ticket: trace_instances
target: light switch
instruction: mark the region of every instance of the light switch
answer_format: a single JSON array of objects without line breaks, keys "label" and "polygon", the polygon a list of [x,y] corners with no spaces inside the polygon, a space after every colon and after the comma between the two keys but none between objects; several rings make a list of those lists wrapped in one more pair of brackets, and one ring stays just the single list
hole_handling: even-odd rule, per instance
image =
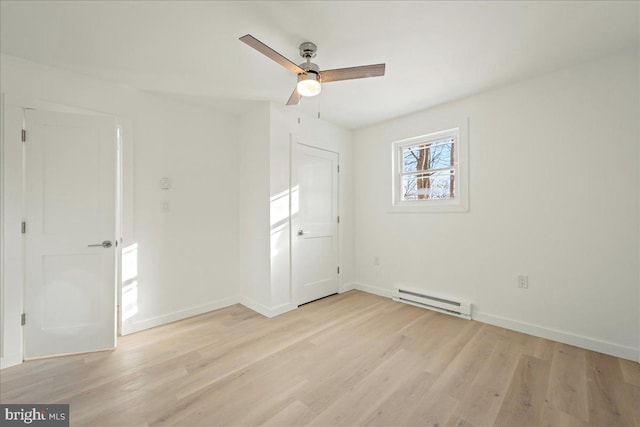
[{"label": "light switch", "polygon": [[171,181],[169,177],[163,177],[160,181],[160,188],[164,190],[169,190],[171,187]]}]

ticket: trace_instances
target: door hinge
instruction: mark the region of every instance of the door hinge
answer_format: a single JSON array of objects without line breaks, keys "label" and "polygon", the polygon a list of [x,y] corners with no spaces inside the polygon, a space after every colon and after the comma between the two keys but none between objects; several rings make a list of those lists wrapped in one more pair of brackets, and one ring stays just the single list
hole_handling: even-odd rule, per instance
[{"label": "door hinge", "polygon": [[337,274],[340,274],[340,268],[338,265],[337,270]]},{"label": "door hinge", "polygon": [[22,142],[26,142],[26,129],[22,129],[21,134],[21,140]]},{"label": "door hinge", "polygon": [[26,323],[26,315],[27,314],[23,313],[21,315],[21,326],[24,326]]},{"label": "door hinge", "polygon": [[340,223],[340,216],[337,216],[337,223]]},{"label": "door hinge", "polygon": [[21,232],[22,234],[26,234],[26,223],[24,220],[21,224]]},{"label": "door hinge", "polygon": [[340,171],[340,167],[341,166],[337,165],[337,170],[338,174]]}]

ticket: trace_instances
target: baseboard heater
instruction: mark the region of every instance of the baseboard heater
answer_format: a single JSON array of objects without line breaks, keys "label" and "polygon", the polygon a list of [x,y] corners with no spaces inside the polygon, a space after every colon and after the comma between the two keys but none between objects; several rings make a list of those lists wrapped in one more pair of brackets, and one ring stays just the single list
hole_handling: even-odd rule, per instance
[{"label": "baseboard heater", "polygon": [[467,301],[456,300],[448,297],[421,290],[414,289],[403,286],[395,286],[392,298],[396,301],[428,309],[466,319],[471,319],[471,303]]}]

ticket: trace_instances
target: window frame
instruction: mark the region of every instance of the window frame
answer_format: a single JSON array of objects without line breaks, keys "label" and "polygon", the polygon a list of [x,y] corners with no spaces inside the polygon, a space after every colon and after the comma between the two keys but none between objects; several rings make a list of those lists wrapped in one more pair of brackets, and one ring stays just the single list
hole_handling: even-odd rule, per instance
[{"label": "window frame", "polygon": [[[466,120],[464,126],[446,127],[444,129],[418,136],[393,142],[392,147],[392,182],[391,213],[436,212],[463,212],[468,210],[467,148]],[[454,138],[454,164],[446,170],[454,170],[454,198],[443,199],[402,200],[403,178],[409,173],[403,172],[404,160],[403,151],[406,147],[432,143],[447,138]]]}]

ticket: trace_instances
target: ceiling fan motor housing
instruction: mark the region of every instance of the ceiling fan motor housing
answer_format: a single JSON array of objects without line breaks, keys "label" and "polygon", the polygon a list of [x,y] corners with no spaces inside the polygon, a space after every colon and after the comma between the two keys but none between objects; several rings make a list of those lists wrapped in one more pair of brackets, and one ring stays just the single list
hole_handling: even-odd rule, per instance
[{"label": "ceiling fan motor housing", "polygon": [[317,47],[314,43],[310,42],[305,42],[299,45],[300,54],[302,57],[308,60],[315,57],[317,52]]}]

